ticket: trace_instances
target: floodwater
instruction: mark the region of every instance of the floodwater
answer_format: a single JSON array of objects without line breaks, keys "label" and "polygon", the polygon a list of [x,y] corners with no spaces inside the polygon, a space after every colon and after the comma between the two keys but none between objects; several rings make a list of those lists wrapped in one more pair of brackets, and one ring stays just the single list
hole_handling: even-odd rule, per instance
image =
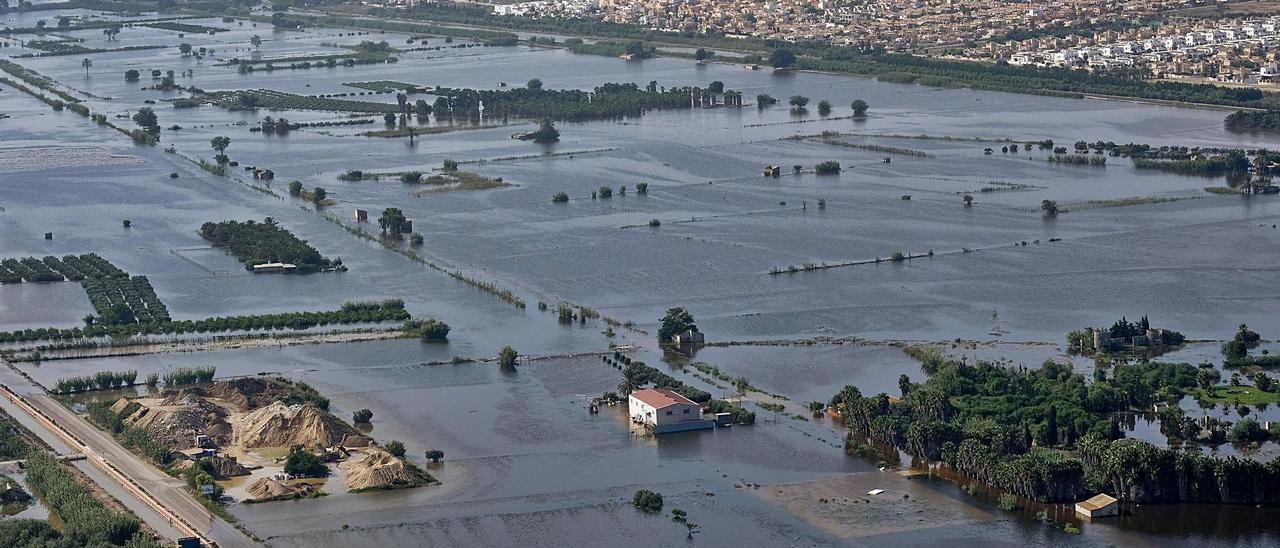
[{"label": "floodwater", "polygon": [[[716,545],[971,544],[1267,545],[1278,541],[1271,510],[1147,507],[1121,520],[1084,525],[1081,537],[1021,516],[1004,515],[944,482],[905,480],[843,455],[840,432],[824,419],[802,420],[756,408],[759,424],[655,439],[632,436],[620,408],[588,415],[586,398],[617,387],[619,376],[596,356],[611,344],[639,346],[634,356],[719,395],[677,364],[702,360],[796,404],[827,399],[846,383],[893,394],[900,374],[922,380],[918,365],[887,341],[1004,341],[973,352],[989,357],[1008,354],[1030,365],[1058,355],[1066,331],[1143,314],[1194,339],[1227,339],[1241,322],[1272,338],[1280,329],[1278,197],[1215,196],[1201,190],[1226,180],[1135,170],[1125,158],[1109,158],[1106,167],[1049,164],[1040,150],[1000,153],[1001,143],[910,136],[1163,144],[1278,148],[1280,138],[1223,131],[1224,111],[931,88],[825,74],[783,74],[665,59],[631,62],[521,46],[488,48],[428,37],[429,50],[398,53],[399,63],[239,73],[223,60],[333,53],[366,38],[404,46],[406,35],[331,29],[273,33],[267,25],[210,18],[183,22],[229,29],[208,36],[131,25],[110,42],[97,30],[49,32],[91,48],[162,45],[168,48],[95,53],[87,70],[78,55],[14,59],[56,81],[120,125],[150,100],[164,128],[158,148],[136,147],[123,136],[0,85],[0,135],[0,256],[98,253],[133,274],[146,274],[175,319],[335,308],[347,299],[403,298],[413,316],[441,318],[452,326],[448,344],[397,340],[24,363],[17,366],[43,383],[102,369],[136,369],[141,373],[216,364],[219,376],[277,374],[309,382],[330,397],[339,417],[365,407],[375,412],[372,436],[403,441],[416,461],[425,449],[444,449],[446,462],[429,468],[442,486],[231,508],[244,524],[276,546],[369,544],[489,545],[599,543],[602,538],[642,538],[653,545],[685,545],[687,530],[666,516],[637,513],[628,502],[636,488],[656,489],[697,524],[696,543]],[[270,112],[295,122],[374,118],[372,125],[299,130],[282,137],[247,131],[264,113],[172,108],[164,101],[184,94],[151,90],[150,70],[175,70],[178,84],[210,90],[271,89],[303,94],[365,93],[344,83],[386,79],[431,86],[491,88],[538,78],[549,88],[591,88],[610,81],[693,87],[717,80],[751,98],[760,93],[831,100],[832,116],[790,113],[785,107],[652,112],[633,119],[560,124],[561,142],[545,146],[511,139],[528,121],[402,140],[359,137],[356,133],[383,126],[379,117],[304,111]],[[270,217],[351,268],[347,273],[256,277],[196,233],[203,222]],[[349,233],[324,215],[352,224],[352,209],[402,208],[426,242],[417,252],[433,263],[515,291],[529,305],[524,310]],[[92,308],[76,283],[0,286],[0,329],[77,325]],[[711,342],[858,337],[868,344],[711,346],[666,366],[651,342],[657,319],[668,306],[688,307]],[[427,194],[393,180],[341,182],[343,171],[429,171],[449,158],[512,187]],[[817,500],[863,486],[887,489],[949,518],[917,521],[874,506],[891,525],[857,526]],[[188,159],[211,158],[210,138],[229,135],[233,161],[275,170],[273,183],[209,175]],[[589,306],[606,316],[637,325],[606,338],[601,321],[563,326],[534,305],[562,300]],[[511,374],[486,363],[429,366],[457,357],[486,358],[508,343],[532,358]],[[294,179],[325,188],[337,204],[316,212],[285,192]],[[920,151],[914,156],[789,138],[825,131],[853,133],[846,143]],[[775,275],[770,270],[931,252],[934,256]],[[1096,208],[1086,202],[1154,196],[1176,202]],[[845,165],[840,176],[790,175],[826,159]],[[64,13],[5,13],[3,24],[17,28]],[[1162,443],[1157,425],[1137,419],[1132,435]],[[858,97],[872,105],[866,120],[849,120],[848,103]],[[178,41],[215,51],[202,60],[179,55]],[[1216,359],[1209,343],[1168,359]],[[1046,198],[1071,211],[1046,219],[1038,208]],[[603,185],[630,189],[609,199],[590,198]],[[760,177],[764,164],[784,166],[780,179]],[[391,94],[367,94],[354,99],[394,103]],[[9,38],[11,56],[35,52]],[[1024,189],[981,192],[984,186],[1025,185]],[[127,68],[143,72],[140,82],[124,82]],[[566,205],[549,201],[560,190],[572,197]]]}]

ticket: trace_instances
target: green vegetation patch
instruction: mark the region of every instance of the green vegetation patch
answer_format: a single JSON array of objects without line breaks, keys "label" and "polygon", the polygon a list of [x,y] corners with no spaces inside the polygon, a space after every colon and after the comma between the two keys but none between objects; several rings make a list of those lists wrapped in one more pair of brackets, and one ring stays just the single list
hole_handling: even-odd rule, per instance
[{"label": "green vegetation patch", "polygon": [[1216,404],[1246,405],[1255,406],[1259,404],[1275,404],[1280,403],[1280,392],[1266,392],[1252,386],[1238,385],[1222,385],[1198,390],[1194,394],[1197,399]]},{"label": "green vegetation patch", "polygon": [[260,108],[275,110],[312,110],[342,112],[375,113],[397,113],[401,110],[397,104],[347,100],[319,97],[312,97],[270,90],[261,89],[259,90],[250,90],[215,92],[203,96],[204,100],[229,110],[248,110]]},{"label": "green vegetation patch", "polygon": [[34,40],[26,43],[27,48],[39,50],[43,53],[35,54],[25,54],[18,57],[42,57],[72,55],[83,55],[112,52],[132,51],[154,49],[162,49],[170,46],[160,45],[138,45],[115,48],[91,48],[82,46],[76,41]]},{"label": "green vegetation patch", "polygon": [[268,263],[284,263],[296,265],[298,273],[309,273],[334,269],[342,264],[322,257],[317,250],[279,225],[270,217],[261,222],[250,220],[242,222],[232,220],[215,223],[209,222],[201,226],[200,234],[218,247],[225,247],[251,270],[256,265]]},{"label": "green vegetation patch", "polygon": [[375,81],[349,82],[342,84],[346,86],[378,92],[407,92],[415,89],[415,85],[402,82],[386,80],[379,80]]},{"label": "green vegetation patch", "polygon": [[1093,200],[1079,203],[1069,204],[1061,209],[1062,212],[1129,206],[1166,203],[1199,198],[1201,196],[1171,197],[1147,196],[1149,197],[1136,197],[1102,200]]},{"label": "green vegetation patch", "polygon": [[27,480],[33,491],[60,517],[63,524],[61,534],[82,546],[98,545],[104,543],[123,545],[136,535],[145,535],[137,518],[128,514],[112,511],[94,497],[69,468],[43,452],[33,452],[27,459]]},{"label": "green vegetation patch", "polygon": [[376,130],[359,133],[360,136],[382,138],[397,138],[413,136],[420,136],[433,135],[459,131],[485,129],[489,129],[500,126],[486,125],[458,125],[436,126],[421,127],[409,125],[404,127],[380,130]]},{"label": "green vegetation patch", "polygon": [[[846,386],[829,401],[854,436],[898,449],[920,458],[944,462],[959,474],[1020,497],[1042,501],[1072,501],[1110,486],[1133,486],[1114,493],[1123,500],[1139,502],[1172,502],[1177,501],[1255,503],[1280,499],[1280,490],[1220,490],[1239,481],[1273,486],[1280,473],[1272,464],[1215,457],[1164,449],[1139,441],[1111,442],[1124,437],[1115,414],[1122,411],[1148,409],[1157,402],[1175,402],[1202,387],[1200,369],[1185,363],[1141,362],[1115,365],[1109,373],[1100,369],[1090,382],[1066,364],[1047,361],[1039,368],[1008,367],[987,361],[972,363],[946,357],[934,349],[916,348],[928,380],[917,385],[905,377],[898,382],[904,397],[896,399],[883,394],[863,396],[855,386]],[[1179,489],[1179,485],[1195,485],[1189,489]]]},{"label": "green vegetation patch", "polygon": [[576,121],[640,116],[646,109],[693,109],[691,98],[694,89],[688,87],[659,89],[654,82],[643,88],[633,83],[622,84],[606,83],[590,91],[574,89],[559,90],[520,88],[497,90],[454,89],[437,87],[433,92],[438,97],[432,105],[434,113],[440,117],[460,117],[479,118],[481,103],[485,108],[485,115],[491,119],[509,116],[530,119],[544,119]]},{"label": "green vegetation patch", "polygon": [[123,338],[138,335],[164,335],[264,330],[300,330],[329,325],[394,321],[405,321],[411,316],[404,308],[403,302],[397,299],[381,301],[344,303],[341,309],[335,311],[303,312],[217,317],[198,320],[181,320],[143,324],[106,325],[96,324],[67,329],[51,328],[27,329],[0,333],[0,343],[43,341],[60,341],[60,347],[98,346],[102,343],[90,339],[102,337]]},{"label": "green vegetation patch", "polygon": [[504,182],[502,178],[492,178],[474,173],[462,171],[455,171],[432,175],[422,179],[421,184],[427,185],[431,188],[414,192],[415,197],[432,193],[454,191],[483,190],[511,186],[509,183]]},{"label": "green vegetation patch", "polygon": [[1228,130],[1241,131],[1258,131],[1273,132],[1280,131],[1280,111],[1271,110],[1269,111],[1238,111],[1227,116],[1224,121],[1224,125]]},{"label": "green vegetation patch", "polygon": [[205,34],[210,34],[227,31],[230,29],[202,25],[178,22],[179,21],[162,21],[144,25],[142,26],[163,30],[173,31],[182,33]]}]

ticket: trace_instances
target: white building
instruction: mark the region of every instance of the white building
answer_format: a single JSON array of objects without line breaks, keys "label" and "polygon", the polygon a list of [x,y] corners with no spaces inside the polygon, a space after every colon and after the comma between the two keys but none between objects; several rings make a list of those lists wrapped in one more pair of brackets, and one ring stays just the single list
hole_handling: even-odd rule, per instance
[{"label": "white building", "polygon": [[654,433],[674,432],[710,428],[714,425],[713,421],[701,418],[701,410],[698,404],[679,394],[667,389],[650,389],[634,391],[628,398],[629,414],[634,422],[645,425],[653,429]]}]

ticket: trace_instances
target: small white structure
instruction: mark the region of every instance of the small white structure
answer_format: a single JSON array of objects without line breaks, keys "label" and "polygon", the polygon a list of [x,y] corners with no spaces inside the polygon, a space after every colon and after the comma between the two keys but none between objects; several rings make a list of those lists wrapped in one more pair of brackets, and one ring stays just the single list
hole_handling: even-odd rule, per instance
[{"label": "small white structure", "polygon": [[1075,506],[1076,513],[1091,518],[1110,516],[1114,516],[1118,514],[1118,503],[1117,499],[1104,493],[1101,493],[1085,501],[1077,503]]},{"label": "small white structure", "polygon": [[628,396],[629,414],[634,422],[652,428],[655,434],[661,433],[713,428],[714,421],[701,418],[701,410],[698,404],[679,394],[667,389],[651,389],[637,390]]},{"label": "small white structure", "polygon": [[276,263],[267,263],[255,265],[253,267],[253,271],[255,274],[260,273],[265,273],[292,272],[296,270],[296,265],[287,263],[274,262]]}]

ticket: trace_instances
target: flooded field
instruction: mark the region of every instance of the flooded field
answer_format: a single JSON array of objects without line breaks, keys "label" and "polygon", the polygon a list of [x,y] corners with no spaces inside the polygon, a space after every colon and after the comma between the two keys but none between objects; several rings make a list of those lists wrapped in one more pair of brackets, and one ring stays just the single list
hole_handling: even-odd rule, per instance
[{"label": "flooded field", "polygon": [[[1040,148],[1003,154],[1004,141],[1103,142],[1280,149],[1280,138],[1224,131],[1224,111],[900,85],[838,75],[762,71],[674,59],[633,62],[526,46],[487,47],[460,39],[338,29],[277,32],[266,23],[206,17],[181,21],[225,31],[184,34],[144,25],[150,13],[109,40],[98,28],[9,37],[8,59],[47,77],[113,123],[132,130],[131,114],[151,106],[162,129],[157,147],[134,145],[127,136],[0,83],[0,253],[0,258],[93,253],[149,280],[175,320],[335,308],[349,300],[402,298],[412,316],[449,322],[448,343],[406,339],[255,347],[13,364],[41,384],[105,369],[157,373],[212,364],[220,377],[272,374],[304,381],[331,399],[336,416],[373,410],[372,437],[403,441],[409,456],[442,482],[435,487],[357,494],[338,491],[317,499],[229,507],[241,523],[274,546],[598,544],[602,538],[643,538],[651,545],[687,545],[685,526],[631,507],[636,488],[655,489],[697,524],[697,545],[1029,544],[1166,546],[1271,545],[1280,541],[1275,508],[1143,505],[1121,520],[1082,524],[1080,537],[1024,514],[1010,514],[944,480],[903,477],[843,453],[843,430],[830,419],[794,417],[806,401],[826,401],[847,383],[869,394],[898,392],[899,376],[925,377],[900,344],[966,342],[951,353],[1034,366],[1048,358],[1068,359],[1088,375],[1095,365],[1065,352],[1066,331],[1144,315],[1197,341],[1163,359],[1219,362],[1218,344],[1244,322],[1268,339],[1279,333],[1280,197],[1209,194],[1227,180],[1136,169],[1126,157],[1108,157],[1106,167],[1050,163]],[[539,78],[547,88],[589,89],[611,82],[697,87],[718,80],[747,97],[804,95],[836,105],[830,116],[790,112],[785,106],[651,111],[629,119],[559,123],[560,142],[539,145],[510,137],[535,128],[533,119],[428,120],[414,140],[359,135],[386,128],[381,114],[173,106],[188,91],[156,89],[152,71],[174,71],[175,86],[212,92],[261,89],[396,105],[396,97],[347,84],[388,80],[428,87],[495,89]],[[758,424],[660,437],[636,436],[620,406],[588,414],[588,399],[617,388],[621,375],[599,359],[613,346],[719,398],[733,389],[695,378],[690,362],[706,362],[788,401],[785,414],[758,408]],[[350,270],[306,275],[256,275],[198,234],[204,222],[271,218]],[[0,331],[80,325],[94,309],[77,282],[0,285]],[[397,179],[341,181],[346,171],[434,173],[448,160],[507,186],[426,193]],[[686,307],[711,344],[690,356],[664,356],[654,341],[658,318],[671,306]],[[360,40],[388,41],[398,62],[288,69],[289,58],[348,54]],[[357,207],[375,218],[386,207],[401,208],[424,243],[379,242],[377,223],[356,224]],[[23,28],[64,15],[111,19],[117,15],[78,10],[2,14],[0,24]],[[553,310],[563,300],[632,326],[557,322]],[[96,54],[40,56],[29,40],[71,39]],[[226,154],[240,165],[216,176],[195,163],[213,160],[213,137],[230,136]],[[251,130],[267,115],[297,123],[372,122],[300,128],[283,135]],[[1137,416],[1124,427],[1131,437],[1166,444],[1154,417]],[[288,193],[293,180],[326,190],[333,205],[316,206]],[[506,344],[524,356],[515,373],[481,360],[492,358]],[[508,290],[527,306],[518,307],[445,271]],[[1278,450],[1270,442],[1259,449],[1220,447],[1220,454],[1270,459]],[[857,97],[872,105],[868,117],[852,120],[848,104]],[[818,176],[811,168],[826,159],[843,164],[838,175]],[[1259,420],[1280,420],[1280,407],[1249,409]],[[278,66],[239,72],[231,58]],[[1229,419],[1239,412],[1225,404],[1202,413]],[[1067,211],[1048,218],[1039,209],[1047,198]],[[247,166],[272,169],[274,180],[254,179]],[[428,448],[447,452],[443,464],[425,463]],[[840,131],[843,146],[810,137]],[[780,178],[760,176],[768,164],[783,166]],[[1203,411],[1188,397],[1181,407],[1198,417]],[[182,55],[179,42],[207,54]],[[895,251],[917,257],[889,262]]]}]

